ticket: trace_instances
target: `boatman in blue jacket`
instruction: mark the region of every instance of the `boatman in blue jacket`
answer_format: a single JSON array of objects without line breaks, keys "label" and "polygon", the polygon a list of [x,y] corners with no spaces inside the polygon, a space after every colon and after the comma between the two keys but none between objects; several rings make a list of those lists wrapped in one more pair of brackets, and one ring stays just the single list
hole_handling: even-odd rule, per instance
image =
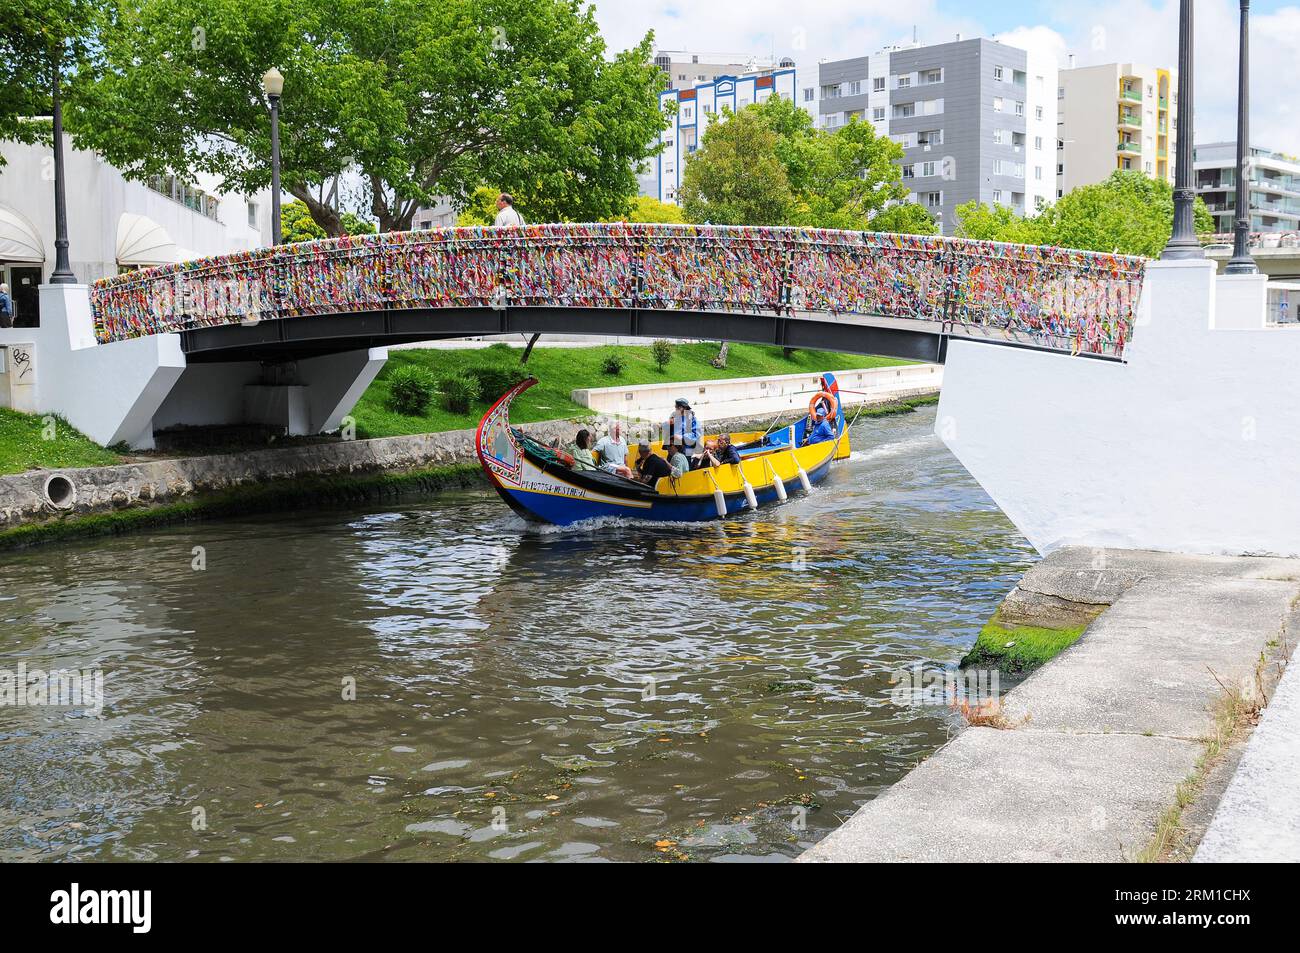
[{"label": "boatman in blue jacket", "polygon": [[835,430],[831,424],[824,408],[819,406],[816,411],[816,422],[809,433],[806,442],[811,444],[835,440]]},{"label": "boatman in blue jacket", "polygon": [[675,410],[673,415],[666,423],[667,435],[663,445],[676,444],[682,446],[687,457],[697,453],[700,449],[701,427],[686,398],[680,397],[675,400]]}]

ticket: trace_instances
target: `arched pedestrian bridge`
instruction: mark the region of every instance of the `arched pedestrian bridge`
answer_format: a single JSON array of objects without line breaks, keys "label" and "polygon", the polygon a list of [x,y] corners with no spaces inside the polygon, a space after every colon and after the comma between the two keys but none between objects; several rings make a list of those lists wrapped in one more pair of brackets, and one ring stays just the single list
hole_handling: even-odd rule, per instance
[{"label": "arched pedestrian bridge", "polygon": [[884,355],[942,363],[951,336],[1118,360],[1131,337],[1143,275],[1141,258],[946,238],[794,228],[617,224],[455,228],[326,239],[127,273],[97,282],[91,292],[96,338],[103,344],[178,331],[187,362],[286,361],[396,343],[509,332],[571,333],[727,340]]}]

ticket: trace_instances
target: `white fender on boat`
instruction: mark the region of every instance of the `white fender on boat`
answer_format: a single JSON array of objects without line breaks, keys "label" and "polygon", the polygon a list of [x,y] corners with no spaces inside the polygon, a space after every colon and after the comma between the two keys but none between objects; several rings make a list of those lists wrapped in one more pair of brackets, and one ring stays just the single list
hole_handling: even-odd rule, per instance
[{"label": "white fender on boat", "polygon": [[811,486],[810,481],[806,472],[797,462],[796,464],[797,472],[800,483],[803,490],[806,493],[810,492]]},{"label": "white fender on boat", "polygon": [[725,495],[721,489],[715,486],[714,495],[716,509],[719,517],[725,517],[727,514],[727,508]]},{"label": "white fender on boat", "polygon": [[743,485],[743,490],[747,504],[751,510],[756,510],[758,507],[755,492],[748,480],[744,480]]},{"label": "white fender on boat", "polygon": [[787,493],[782,480],[774,471],[772,474],[773,485],[779,501],[784,502],[787,498]]}]

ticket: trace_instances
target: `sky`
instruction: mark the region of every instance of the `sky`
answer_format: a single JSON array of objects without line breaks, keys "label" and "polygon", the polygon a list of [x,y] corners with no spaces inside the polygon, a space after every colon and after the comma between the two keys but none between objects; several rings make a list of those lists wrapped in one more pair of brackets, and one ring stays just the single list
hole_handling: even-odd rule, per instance
[{"label": "sky", "polygon": [[[1179,0],[996,0],[911,0],[668,0],[592,0],[604,35],[611,48],[626,49],[654,30],[656,48],[706,53],[793,56],[800,71],[799,86],[815,86],[818,60],[868,55],[891,43],[911,41],[914,31],[923,44],[982,36],[1052,54],[1063,69],[1072,53],[1077,66],[1126,61],[1157,66],[1176,66]],[[1251,139],[1254,146],[1300,155],[1300,4],[1293,0],[1255,0],[1251,5]],[[1239,8],[1238,0],[1196,0],[1195,142],[1235,140],[1237,55]]]}]

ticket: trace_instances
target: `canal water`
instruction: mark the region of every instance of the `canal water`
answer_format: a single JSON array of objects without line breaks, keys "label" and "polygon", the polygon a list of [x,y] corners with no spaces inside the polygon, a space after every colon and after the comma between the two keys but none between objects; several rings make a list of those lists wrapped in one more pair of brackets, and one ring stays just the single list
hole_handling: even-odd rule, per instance
[{"label": "canal water", "polygon": [[864,421],[851,432],[855,453],[808,497],[722,523],[666,528],[622,523],[565,531],[530,529],[488,491],[458,492],[427,502],[356,511],[331,510],[216,522],[0,555],[0,671],[70,669],[102,671],[103,711],[44,706],[0,707],[0,860],[264,860],[281,859],[721,861],[786,860],[823,836],[946,740],[961,720],[949,707],[897,703],[899,673],[953,665],[1034,557],[1028,545],[931,433],[935,412]]}]

